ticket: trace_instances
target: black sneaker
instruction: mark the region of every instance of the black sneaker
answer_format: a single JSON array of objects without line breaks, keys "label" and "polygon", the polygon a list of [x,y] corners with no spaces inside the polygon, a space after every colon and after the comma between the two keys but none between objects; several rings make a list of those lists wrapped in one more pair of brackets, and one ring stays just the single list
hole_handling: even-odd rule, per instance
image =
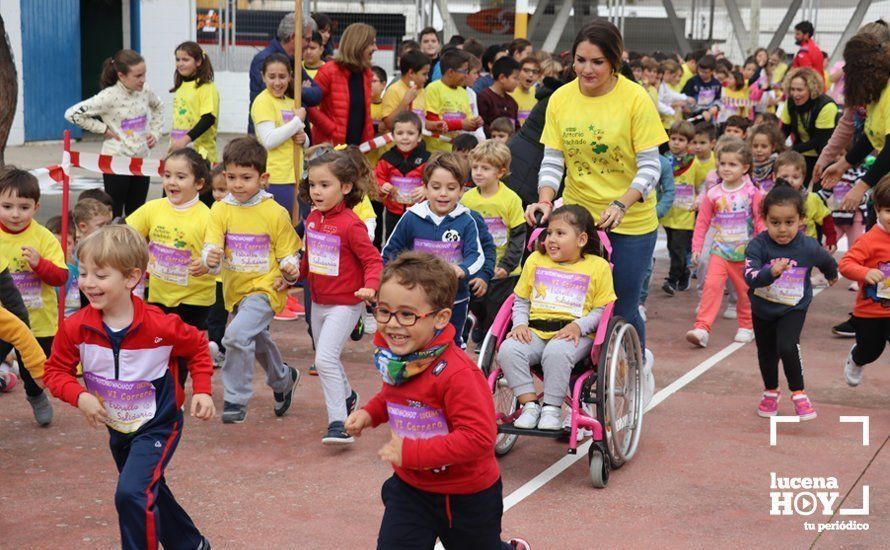
[{"label": "black sneaker", "polygon": [[675,289],[674,284],[667,280],[665,280],[662,286],[662,290],[668,294],[668,295],[673,296],[675,295]]},{"label": "black sneaker", "polygon": [[832,333],[837,336],[845,338],[851,338],[855,337],[855,329],[852,323],[852,315],[848,320],[841,323],[837,325],[832,328]]},{"label": "black sneaker", "polygon": [[325,445],[337,445],[350,444],[354,442],[354,438],[345,431],[344,423],[340,421],[330,422],[326,435],[323,437],[322,442]]},{"label": "black sneaker", "polygon": [[224,408],[222,416],[222,423],[243,423],[247,414],[247,405],[240,405],[228,402],[224,402]]},{"label": "black sneaker", "polygon": [[686,279],[687,280],[681,280],[677,285],[677,290],[678,290],[682,292],[688,291],[688,290],[690,286],[690,281],[688,275]]},{"label": "black sneaker", "polygon": [[287,412],[292,402],[292,397],[300,377],[300,373],[298,370],[288,366],[290,371],[291,379],[290,383],[283,393],[273,392],[274,400],[274,411],[276,416],[281,417]]},{"label": "black sneaker", "polygon": [[351,341],[360,341],[364,333],[364,321],[360,315],[359,319],[350,335]]},{"label": "black sneaker", "polygon": [[359,402],[359,394],[353,390],[350,396],[346,400],[347,415],[351,415],[356,409]]},{"label": "black sneaker", "polygon": [[52,422],[53,416],[53,410],[52,405],[47,395],[47,391],[43,391],[38,395],[33,397],[31,396],[26,396],[28,401],[32,408],[34,417],[38,424],[43,427],[47,426]]},{"label": "black sneaker", "polygon": [[477,321],[474,315],[471,313],[467,316],[462,333],[462,340],[466,346],[466,344],[471,341],[471,336],[475,329],[477,325]]}]

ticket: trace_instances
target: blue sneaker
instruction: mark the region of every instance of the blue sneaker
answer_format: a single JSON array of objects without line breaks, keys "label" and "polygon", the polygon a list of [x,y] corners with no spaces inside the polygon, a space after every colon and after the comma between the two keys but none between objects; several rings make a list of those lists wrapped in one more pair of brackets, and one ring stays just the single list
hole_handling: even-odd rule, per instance
[{"label": "blue sneaker", "polygon": [[247,406],[228,402],[224,402],[224,407],[222,417],[222,423],[243,423],[246,417],[247,411]]},{"label": "blue sneaker", "polygon": [[351,444],[354,442],[354,438],[345,431],[344,422],[338,421],[334,421],[329,424],[327,432],[321,441],[325,445],[338,445]]},{"label": "blue sneaker", "polygon": [[300,372],[296,369],[289,367],[291,380],[284,392],[273,392],[274,400],[274,411],[276,416],[280,417],[284,415],[292,404],[292,397],[300,378]]},{"label": "blue sneaker", "polygon": [[356,409],[359,402],[359,394],[353,390],[350,395],[346,400],[347,415],[352,414]]}]

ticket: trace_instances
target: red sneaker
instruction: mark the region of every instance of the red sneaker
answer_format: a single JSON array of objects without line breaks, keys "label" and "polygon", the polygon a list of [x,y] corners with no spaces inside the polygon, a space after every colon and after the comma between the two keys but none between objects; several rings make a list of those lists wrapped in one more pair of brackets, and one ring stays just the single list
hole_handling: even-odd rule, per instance
[{"label": "red sneaker", "polygon": [[305,309],[296,297],[288,295],[286,302],[285,309],[294,312],[298,316],[305,316]]},{"label": "red sneaker", "polygon": [[283,321],[293,321],[299,319],[300,315],[293,311],[286,308],[279,313],[274,316],[274,320]]}]

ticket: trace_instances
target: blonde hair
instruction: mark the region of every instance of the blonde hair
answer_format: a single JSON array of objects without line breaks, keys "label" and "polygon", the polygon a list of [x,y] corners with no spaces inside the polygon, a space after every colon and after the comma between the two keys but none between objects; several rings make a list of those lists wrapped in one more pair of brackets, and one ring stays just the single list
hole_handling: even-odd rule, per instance
[{"label": "blonde hair", "polygon": [[75,224],[84,223],[88,223],[96,217],[108,215],[110,211],[107,205],[96,199],[90,198],[82,198],[75,205],[72,212]]},{"label": "blonde hair", "polygon": [[485,140],[470,151],[469,155],[471,162],[485,162],[492,165],[496,169],[508,169],[512,157],[509,148],[503,143],[493,140]]},{"label": "blonde hair", "polygon": [[811,99],[815,99],[824,93],[824,81],[821,75],[813,69],[809,67],[801,67],[789,70],[784,79],[783,84],[783,89],[787,92],[790,90],[792,79],[799,78],[803,80],[808,91]]},{"label": "blonde hair", "polygon": [[563,66],[558,60],[552,59],[545,59],[541,61],[541,68],[543,76],[557,77],[561,74],[563,70]]},{"label": "blonde hair", "polygon": [[339,43],[338,51],[334,59],[334,61],[347,67],[350,71],[355,72],[370,68],[370,64],[363,59],[363,53],[366,48],[376,40],[376,30],[370,25],[363,23],[353,23],[344,30]]},{"label": "blonde hair", "polygon": [[722,154],[735,154],[739,156],[743,164],[747,164],[750,168],[753,163],[752,153],[748,143],[740,138],[733,136],[724,135],[718,140],[716,148],[716,156],[718,163]]},{"label": "blonde hair", "polygon": [[127,225],[111,225],[100,228],[79,242],[76,249],[76,256],[81,263],[89,259],[99,267],[109,267],[127,275],[131,274],[136,269],[146,272],[149,256],[149,251],[144,237],[133,228]]}]

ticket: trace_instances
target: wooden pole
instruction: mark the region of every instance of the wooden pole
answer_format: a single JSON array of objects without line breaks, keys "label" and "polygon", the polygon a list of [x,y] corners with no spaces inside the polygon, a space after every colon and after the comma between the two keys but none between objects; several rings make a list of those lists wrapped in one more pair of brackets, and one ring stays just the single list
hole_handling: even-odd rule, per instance
[{"label": "wooden pole", "polygon": [[[62,199],[61,224],[61,245],[64,257],[67,263],[67,244],[69,217],[70,167],[63,166]],[[64,319],[65,305],[68,286],[67,282],[60,288],[59,297],[59,323]],[[63,141],[64,161],[70,165],[70,130],[65,130],[63,134]]]},{"label": "wooden pole", "polygon": [[[302,36],[304,23],[303,22],[303,4],[302,0],[295,0],[295,6],[294,10],[295,16],[294,43],[295,47],[294,54],[294,107],[295,113],[301,106],[302,72]],[[299,187],[302,175],[303,161],[301,146],[294,144],[294,172],[295,176],[294,191],[294,196],[291,214],[293,226],[296,226],[300,222],[298,196]]]}]

